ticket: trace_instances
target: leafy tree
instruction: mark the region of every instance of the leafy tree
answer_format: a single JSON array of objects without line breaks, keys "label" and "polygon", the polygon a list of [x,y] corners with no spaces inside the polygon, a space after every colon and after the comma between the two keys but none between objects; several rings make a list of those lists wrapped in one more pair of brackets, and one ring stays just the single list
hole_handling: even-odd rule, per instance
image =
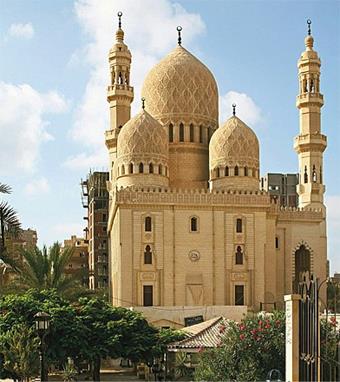
[{"label": "leafy tree", "polygon": [[[15,210],[6,202],[0,200],[0,259],[5,261],[6,257],[5,256],[6,249],[5,244],[5,240],[6,236],[18,236],[20,229],[20,223]],[[0,194],[11,194],[11,188],[7,185],[0,182]]]},{"label": "leafy tree", "polygon": [[159,329],[156,335],[157,336],[157,340],[156,344],[153,349],[153,357],[157,358],[158,357],[162,357],[163,355],[167,350],[167,345],[174,342],[179,341],[185,338],[186,334],[182,331],[177,330],[169,328],[167,329],[160,328],[162,329]]},{"label": "leafy tree", "polygon": [[81,286],[80,279],[80,274],[65,274],[65,269],[72,257],[74,250],[72,247],[67,247],[62,250],[59,243],[55,243],[48,250],[45,246],[42,251],[38,247],[22,251],[22,260],[13,260],[9,263],[16,275],[15,280],[8,287],[9,292],[18,291],[25,291],[30,289],[45,290],[52,289],[64,297],[71,299],[76,299],[82,295],[94,294],[87,289]]},{"label": "leafy tree", "polygon": [[215,349],[202,352],[199,364],[195,376],[195,380],[205,380],[218,381],[223,380],[246,381],[258,381],[265,380],[269,371],[274,368],[279,370],[284,377],[285,367],[285,318],[283,312],[277,312],[269,316],[245,317],[239,324],[231,321],[227,329],[221,326],[221,333],[224,332],[221,346]]},{"label": "leafy tree", "polygon": [[24,380],[28,380],[29,378],[38,374],[39,366],[38,348],[40,343],[40,341],[33,329],[23,324],[18,324],[1,336],[0,343],[0,352],[2,353],[3,363],[3,369],[10,373],[7,375],[17,379]]}]

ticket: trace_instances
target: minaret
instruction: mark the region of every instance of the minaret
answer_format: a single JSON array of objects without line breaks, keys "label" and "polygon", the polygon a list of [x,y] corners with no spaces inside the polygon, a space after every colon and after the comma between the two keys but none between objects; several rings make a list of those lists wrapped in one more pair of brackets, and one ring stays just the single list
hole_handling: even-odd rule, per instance
[{"label": "minaret", "polygon": [[327,145],[327,139],[325,135],[321,134],[321,108],[323,105],[323,96],[320,92],[320,70],[321,62],[316,51],[313,50],[313,46],[314,40],[311,34],[311,21],[307,19],[308,29],[308,34],[305,40],[305,44],[306,48],[298,61],[299,79],[299,94],[296,100],[296,105],[300,112],[300,133],[295,139],[294,146],[299,158],[299,183],[297,190],[299,197],[299,207],[307,207],[323,208],[323,197],[325,190],[323,183],[323,153]]},{"label": "minaret", "polygon": [[[124,32],[121,27],[121,20],[122,12],[118,12],[118,29],[116,32],[116,42],[111,49],[109,53],[110,77],[110,84],[107,89],[107,99],[110,105],[110,127],[105,135],[106,145],[109,150],[110,156],[110,164],[111,170],[116,157],[116,149],[118,135],[121,128],[130,118],[131,104],[133,100],[134,96],[133,88],[130,83],[131,54],[127,46],[124,42]],[[111,179],[113,174],[111,171]]]}]

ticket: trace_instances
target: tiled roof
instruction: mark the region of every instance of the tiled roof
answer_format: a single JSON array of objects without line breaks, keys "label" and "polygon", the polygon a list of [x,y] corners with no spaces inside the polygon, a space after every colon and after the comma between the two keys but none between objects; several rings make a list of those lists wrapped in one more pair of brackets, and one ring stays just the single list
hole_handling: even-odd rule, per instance
[{"label": "tiled roof", "polygon": [[221,341],[221,337],[228,325],[228,320],[223,317],[219,317],[191,326],[180,329],[187,334],[187,337],[180,341],[175,342],[167,346],[169,351],[174,351],[177,349],[190,349],[213,348],[219,346]]}]

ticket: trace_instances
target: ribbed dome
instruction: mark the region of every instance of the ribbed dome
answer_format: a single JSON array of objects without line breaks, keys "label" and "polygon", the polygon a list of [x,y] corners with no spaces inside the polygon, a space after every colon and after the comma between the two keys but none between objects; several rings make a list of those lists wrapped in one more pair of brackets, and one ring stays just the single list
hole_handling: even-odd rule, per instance
[{"label": "ribbed dome", "polygon": [[132,161],[137,159],[140,160],[144,158],[147,159],[168,159],[168,140],[167,133],[164,127],[147,112],[143,110],[124,125],[118,136],[117,155],[120,160],[127,159]]},{"label": "ribbed dome", "polygon": [[184,48],[179,45],[163,59],[150,71],[145,80],[143,85],[142,94],[146,99],[146,107],[148,111],[155,118],[164,124],[170,121],[173,123],[182,122],[186,122],[190,120],[197,120],[201,123],[208,123],[211,127],[216,127],[218,116],[218,91],[216,82],[212,74],[206,66]]},{"label": "ribbed dome", "polygon": [[245,123],[235,116],[233,116],[226,121],[223,125],[216,130],[211,139],[209,147],[210,168],[214,168],[216,166],[235,166],[235,165],[259,168],[259,145],[258,140],[255,134]]}]

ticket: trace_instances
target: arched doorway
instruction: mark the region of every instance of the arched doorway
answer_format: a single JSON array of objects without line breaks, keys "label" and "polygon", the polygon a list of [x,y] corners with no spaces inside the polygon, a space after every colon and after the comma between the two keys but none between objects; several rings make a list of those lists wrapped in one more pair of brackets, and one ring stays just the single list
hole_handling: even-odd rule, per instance
[{"label": "arched doorway", "polygon": [[305,245],[300,245],[300,246],[295,252],[295,277],[293,283],[293,290],[296,294],[298,292],[298,288],[299,282],[303,281],[303,279],[306,273],[310,274],[311,270],[310,266],[311,260],[311,254],[309,250],[307,249]]}]

